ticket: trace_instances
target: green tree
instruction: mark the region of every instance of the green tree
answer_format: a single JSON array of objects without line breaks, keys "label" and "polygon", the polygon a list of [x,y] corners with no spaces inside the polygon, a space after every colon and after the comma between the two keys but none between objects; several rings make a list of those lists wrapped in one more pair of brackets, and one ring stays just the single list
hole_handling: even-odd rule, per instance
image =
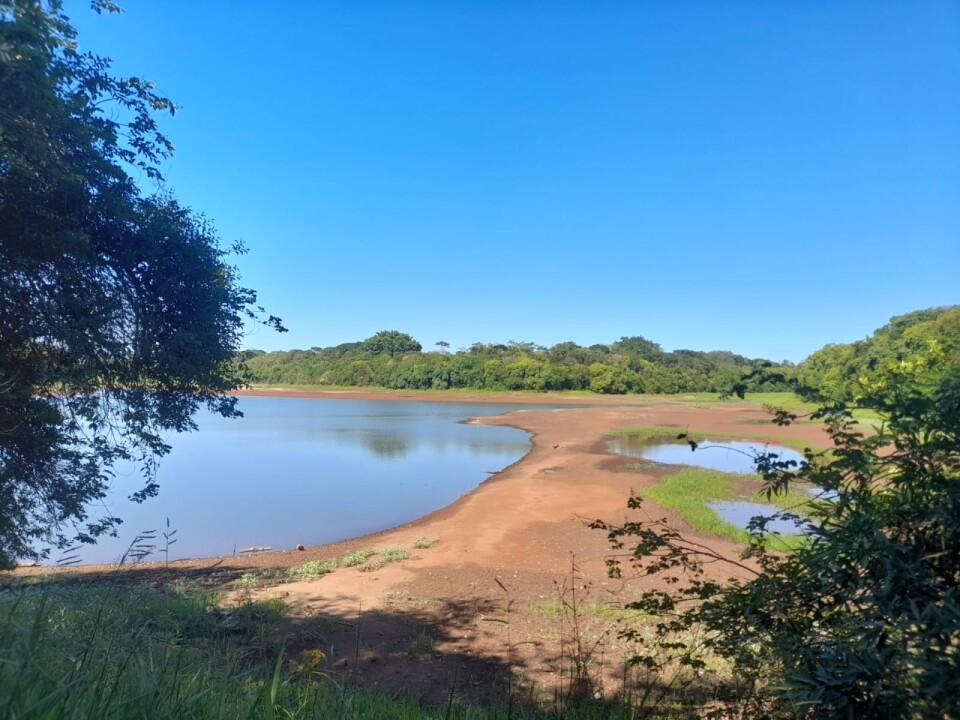
[{"label": "green tree", "polygon": [[803,383],[823,395],[837,400],[852,401],[860,397],[863,385],[874,381],[891,362],[905,360],[925,352],[932,343],[940,344],[946,350],[948,363],[960,368],[960,306],[925,309],[894,317],[885,325],[874,332],[869,338],[850,344],[828,345],[812,354],[801,366],[799,376]]},{"label": "green tree", "polygon": [[[235,400],[224,394],[243,383],[236,359],[245,318],[261,317],[254,292],[241,286],[211,225],[166,195],[144,196],[130,174],[133,170],[156,182],[162,178],[157,165],[173,148],[155,124],[154,112],[174,112],[175,106],[140,78],[112,78],[107,60],[77,51],[74,31],[56,1],[0,0],[0,172],[0,566],[21,558],[39,558],[39,543],[66,544],[72,537],[88,542],[117,526],[118,517],[87,518],[88,503],[105,495],[117,460],[136,461],[146,472],[146,482],[131,495],[139,502],[157,492],[153,472],[157,458],[169,450],[160,433],[193,429],[192,414],[202,405],[226,416],[236,415]],[[104,0],[93,4],[96,10],[116,9]],[[278,319],[264,321],[281,330]]]},{"label": "green tree", "polygon": [[362,346],[365,351],[375,355],[386,355],[393,356],[413,352],[420,352],[422,348],[421,344],[408,334],[397,331],[381,331],[363,341]]},{"label": "green tree", "polygon": [[642,336],[632,336],[630,337],[622,337],[610,346],[613,352],[631,355],[635,355],[650,360],[657,360],[663,353],[660,345],[647,339]]},{"label": "green tree", "polygon": [[[741,711],[747,701],[756,703],[752,712],[768,717],[867,718],[960,717],[960,401],[960,375],[936,347],[922,357],[889,363],[862,395],[861,404],[879,414],[883,421],[877,432],[862,432],[844,404],[825,404],[813,417],[824,421],[835,446],[827,453],[808,453],[799,468],[768,455],[757,458],[769,496],[799,484],[817,491],[818,497],[809,509],[808,541],[792,554],[775,553],[766,518],[754,519],[751,543],[741,559],[726,558],[688,541],[664,523],[594,524],[607,530],[616,548],[630,547],[629,564],[644,575],[663,573],[665,584],[644,593],[631,607],[661,616],[659,650],[634,659],[650,668],[677,652],[682,663],[701,666],[704,648],[729,660],[738,684],[731,702]],[[706,563],[728,562],[751,577],[720,582],[706,580],[702,569]],[[704,643],[696,648],[686,640],[697,627]],[[779,411],[776,422],[793,422],[797,417]],[[612,560],[611,571],[621,573],[619,560]],[[801,521],[797,514],[777,513]]]}]

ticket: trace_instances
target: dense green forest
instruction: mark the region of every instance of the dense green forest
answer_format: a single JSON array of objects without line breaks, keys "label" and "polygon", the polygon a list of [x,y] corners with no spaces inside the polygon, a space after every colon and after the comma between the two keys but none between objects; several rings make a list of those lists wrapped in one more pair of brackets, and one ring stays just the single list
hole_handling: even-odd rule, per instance
[{"label": "dense green forest", "polygon": [[801,384],[816,391],[828,399],[848,402],[859,398],[874,383],[881,372],[893,363],[910,363],[929,351],[941,356],[949,367],[960,368],[960,305],[921,310],[894,317],[867,339],[848,344],[830,344],[815,352],[798,367],[797,374]]},{"label": "dense green forest", "polygon": [[[436,349],[428,352],[410,335],[397,331],[382,331],[365,340],[328,347],[266,353],[252,349],[243,354],[254,383],[292,385],[378,387],[397,389],[459,389],[529,391],[587,391],[606,394],[716,392],[727,390],[755,368],[766,365],[785,381],[765,384],[764,390],[787,390],[789,381],[796,380],[829,398],[851,400],[859,394],[859,388],[891,361],[907,361],[932,347],[945,355],[949,363],[960,368],[960,305],[918,311],[896,317],[865,340],[849,344],[828,344],[799,365],[749,358],[727,351],[662,350],[661,346],[641,336],[625,337],[608,345],[598,344],[584,347],[569,341],[545,348],[526,341],[503,344],[477,344],[451,353],[446,342],[436,342]],[[759,389],[748,384],[746,390]]]},{"label": "dense green forest", "polygon": [[[644,393],[712,392],[726,389],[757,365],[770,363],[724,351],[702,352],[689,350],[663,351],[659,345],[642,337],[625,337],[609,345],[582,346],[569,341],[546,348],[527,342],[512,342],[505,344],[474,344],[470,348],[448,353],[446,343],[437,343],[437,350],[424,352],[422,346],[408,334],[385,330],[363,341],[324,348],[266,353],[250,350],[245,355],[254,383],[347,386],[374,386],[399,389],[439,389],[468,388],[482,390],[547,391],[578,390],[609,394]],[[773,365],[789,374],[795,370],[789,363]]]}]

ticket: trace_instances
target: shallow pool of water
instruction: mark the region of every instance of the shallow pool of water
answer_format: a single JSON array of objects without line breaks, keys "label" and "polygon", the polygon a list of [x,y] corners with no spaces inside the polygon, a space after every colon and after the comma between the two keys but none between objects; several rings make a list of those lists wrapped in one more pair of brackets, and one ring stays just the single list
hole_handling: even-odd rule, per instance
[{"label": "shallow pool of water", "polygon": [[[752,518],[759,516],[772,517],[779,509],[765,504],[747,501],[716,501],[708,504],[724,521],[743,529],[747,529],[748,525]],[[797,534],[803,531],[803,522],[799,527],[793,520],[777,519],[767,522],[766,529],[771,532],[777,532],[785,535],[790,534]]]},{"label": "shallow pool of water", "polygon": [[637,457],[663,464],[696,466],[731,473],[749,474],[755,472],[754,457],[765,453],[777,453],[781,460],[793,460],[799,463],[804,459],[800,453],[782,446],[767,444],[757,441],[721,441],[705,440],[694,450],[684,441],[624,436],[609,440],[609,447],[618,454],[631,457]]},{"label": "shallow pool of water", "polygon": [[[517,461],[530,450],[529,433],[513,428],[462,423],[469,417],[498,414],[531,407],[503,404],[243,397],[238,404],[246,417],[234,421],[203,413],[197,417],[199,431],[167,438],[174,450],[162,460],[157,477],[161,493],[139,506],[126,498],[143,484],[136,469],[122,469],[106,502],[90,507],[91,518],[113,512],[124,520],[118,539],[104,538],[95,546],[85,546],[79,554],[83,562],[115,562],[140,530],[164,530],[167,517],[176,533],[169,559],[229,554],[252,545],[280,549],[329,542],[373,532],[408,522],[448,505],[483,482],[490,475]],[[162,552],[149,559],[165,559]]]}]

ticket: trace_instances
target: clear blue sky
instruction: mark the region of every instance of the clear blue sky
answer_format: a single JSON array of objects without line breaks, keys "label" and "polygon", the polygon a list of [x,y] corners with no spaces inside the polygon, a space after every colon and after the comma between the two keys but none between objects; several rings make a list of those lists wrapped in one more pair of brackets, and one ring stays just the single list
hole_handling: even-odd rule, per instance
[{"label": "clear blue sky", "polygon": [[180,200],[211,218],[225,240],[243,239],[251,252],[237,261],[244,280],[291,332],[252,331],[247,346],[269,349],[334,345],[390,328],[409,332],[427,347],[443,339],[455,349],[475,342],[604,343],[638,333],[671,349],[727,349],[747,355],[798,361],[825,343],[861,339],[896,313],[960,302],[960,2],[557,2],[516,0],[460,2],[285,2],[126,0],[124,15],[96,16],[81,1],[67,3],[83,47],[113,58],[117,72],[150,78],[183,109],[164,126],[178,150],[166,168],[168,184]]}]

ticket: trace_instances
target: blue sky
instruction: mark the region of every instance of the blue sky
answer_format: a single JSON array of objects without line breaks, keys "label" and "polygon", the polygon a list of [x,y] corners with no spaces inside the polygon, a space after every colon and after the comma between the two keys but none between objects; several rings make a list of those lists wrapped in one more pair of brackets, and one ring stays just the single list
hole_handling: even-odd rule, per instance
[{"label": "blue sky", "polygon": [[251,252],[236,260],[244,280],[291,330],[285,335],[252,328],[246,345],[267,350],[357,341],[385,328],[409,332],[427,347],[442,339],[455,349],[475,342],[606,343],[625,335],[643,335],[666,348],[727,349],[746,355],[798,361],[827,342],[846,342],[864,337],[894,314],[960,301],[960,3],[956,2],[499,2],[286,2],[127,0],[124,15],[98,16],[80,2],[67,3],[83,48],[111,57],[118,73],[146,76],[182,108],[163,126],[178,150],[166,167],[168,186],[181,201],[211,218],[226,242],[242,238]]}]

